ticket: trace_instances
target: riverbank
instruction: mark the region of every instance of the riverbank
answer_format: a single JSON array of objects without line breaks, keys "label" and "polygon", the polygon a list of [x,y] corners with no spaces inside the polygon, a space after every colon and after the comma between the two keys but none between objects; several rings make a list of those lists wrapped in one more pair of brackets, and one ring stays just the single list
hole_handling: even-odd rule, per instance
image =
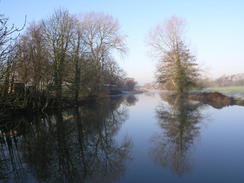
[{"label": "riverbank", "polygon": [[[225,95],[225,94],[218,92],[213,92],[204,90],[201,90],[197,91],[192,91],[188,94],[180,96],[186,99],[198,101],[204,104],[207,104],[215,108],[223,108],[223,107],[236,105],[240,106],[244,106],[244,99],[239,98]],[[177,96],[177,95],[170,91],[165,91],[167,90],[161,91],[163,90],[159,91],[163,93],[163,96],[171,96],[172,98],[176,98]]]},{"label": "riverbank", "polygon": [[203,91],[208,92],[218,92],[230,97],[232,97],[240,99],[244,99],[244,86],[227,86],[225,87],[217,87],[207,88]]},{"label": "riverbank", "polygon": [[59,99],[53,95],[39,92],[34,94],[28,95],[24,95],[12,94],[5,97],[0,97],[0,103],[1,107],[0,110],[0,114],[9,113],[19,113],[28,111],[29,112],[41,112],[53,110],[58,109],[62,109],[69,108],[85,104],[90,103],[96,102],[98,100],[111,97],[111,98],[121,96],[132,95],[137,94],[145,92],[141,90],[134,90],[132,91],[124,91],[113,93],[105,93],[97,95],[80,97],[78,98],[80,99],[76,100],[71,96],[67,95],[62,97]]},{"label": "riverbank", "polygon": [[27,111],[33,111],[31,112],[40,111],[53,110],[59,108],[61,109],[83,104],[84,103],[90,102],[96,100],[96,98],[94,97],[89,97],[81,98],[78,100],[74,100],[73,98],[69,97],[62,97],[61,99],[57,99],[57,98],[51,95],[39,95],[23,98],[25,97],[19,97],[11,95],[4,98],[0,98],[0,103],[1,107],[0,110],[0,114],[7,113],[19,113]]},{"label": "riverbank", "polygon": [[244,106],[244,100],[228,96],[223,94],[219,92],[201,92],[197,93],[193,93],[189,94],[188,98],[192,100],[196,100],[202,102],[202,103],[210,105],[216,108],[222,108],[222,107],[235,105]]}]

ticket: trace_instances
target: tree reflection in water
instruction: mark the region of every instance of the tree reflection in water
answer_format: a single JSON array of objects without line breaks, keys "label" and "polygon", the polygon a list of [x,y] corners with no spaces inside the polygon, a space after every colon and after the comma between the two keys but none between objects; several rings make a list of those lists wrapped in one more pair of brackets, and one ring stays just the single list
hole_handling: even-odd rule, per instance
[{"label": "tree reflection in water", "polygon": [[152,139],[153,143],[153,148],[151,152],[155,161],[159,164],[164,167],[168,167],[175,173],[180,176],[191,169],[191,163],[189,159],[189,154],[194,141],[199,135],[200,128],[199,124],[203,118],[199,110],[202,105],[198,103],[187,100],[184,96],[173,96],[162,94],[161,97],[166,102],[162,102],[162,103],[156,110],[156,115],[158,119],[160,127],[162,128],[163,132],[154,136]]},{"label": "tree reflection in water", "polygon": [[11,176],[17,182],[28,182],[28,177],[34,177],[30,182],[34,180],[44,182],[111,182],[123,175],[125,171],[124,162],[130,158],[129,154],[132,144],[130,140],[126,138],[121,144],[115,141],[114,137],[118,131],[121,125],[127,119],[127,110],[124,105],[120,105],[123,100],[118,98],[113,100],[105,99],[92,104],[64,111],[58,110],[53,115],[35,115],[18,120],[18,125],[10,128],[3,128],[1,131],[1,157],[0,178],[11,181]]},{"label": "tree reflection in water", "polygon": [[127,106],[134,106],[138,100],[135,95],[131,94],[130,93],[127,97],[126,95],[125,102]]}]

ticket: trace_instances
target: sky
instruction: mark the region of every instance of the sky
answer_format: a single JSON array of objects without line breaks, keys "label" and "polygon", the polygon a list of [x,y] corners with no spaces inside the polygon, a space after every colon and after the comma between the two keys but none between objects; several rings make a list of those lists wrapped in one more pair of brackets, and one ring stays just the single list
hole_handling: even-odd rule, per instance
[{"label": "sky", "polygon": [[146,43],[146,41],[149,31],[153,29],[156,25],[161,24],[167,19],[172,16],[176,16],[185,19],[187,26],[187,32],[186,39],[193,54],[197,57],[197,61],[206,76],[215,78],[225,74],[231,74],[244,73],[244,0],[206,0],[202,1],[190,0],[37,0],[0,0],[0,14],[3,14],[9,18],[9,22],[19,26],[23,25],[25,17],[27,15],[27,25],[31,22],[47,18],[56,10],[60,8],[69,10],[73,14],[80,14],[92,12],[102,12],[113,16],[120,24],[122,33],[127,35],[126,44],[127,42],[128,52],[126,56],[117,58],[120,65],[126,72],[129,77],[133,77],[137,80],[139,84],[143,84],[154,81],[154,76],[157,60],[151,56],[150,49]]}]

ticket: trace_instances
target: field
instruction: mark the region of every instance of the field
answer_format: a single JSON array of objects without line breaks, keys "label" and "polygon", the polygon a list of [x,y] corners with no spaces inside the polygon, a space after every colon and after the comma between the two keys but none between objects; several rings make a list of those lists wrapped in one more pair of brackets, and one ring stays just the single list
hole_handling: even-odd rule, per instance
[{"label": "field", "polygon": [[244,86],[229,86],[227,87],[217,87],[209,88],[208,90],[212,91],[216,91],[222,93],[226,95],[240,98],[244,98]]}]

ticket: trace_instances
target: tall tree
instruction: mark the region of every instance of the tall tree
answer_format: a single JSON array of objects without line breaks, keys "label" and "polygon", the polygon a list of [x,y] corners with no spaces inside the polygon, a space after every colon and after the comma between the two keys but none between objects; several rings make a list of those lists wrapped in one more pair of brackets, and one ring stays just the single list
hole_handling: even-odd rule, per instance
[{"label": "tall tree", "polygon": [[83,26],[79,20],[77,18],[75,21],[75,25],[73,34],[71,42],[72,46],[72,50],[71,48],[72,53],[71,55],[72,63],[71,70],[73,70],[72,74],[71,72],[71,77],[72,89],[74,94],[74,98],[76,101],[78,100],[81,86],[81,68],[85,58],[86,45],[84,44],[83,37]]},{"label": "tall tree", "polygon": [[62,96],[62,87],[64,78],[65,70],[65,64],[67,61],[68,52],[70,48],[71,39],[73,31],[72,31],[74,23],[73,19],[69,12],[65,10],[58,10],[50,18],[42,22],[43,28],[43,34],[44,36],[50,52],[49,53],[51,56],[53,63],[54,84],[56,92],[56,96],[59,100]]},{"label": "tall tree", "polygon": [[7,19],[4,15],[0,14],[0,81],[4,81],[3,82],[2,96],[6,96],[10,86],[10,77],[12,77],[13,63],[14,58],[16,49],[15,48],[15,41],[19,35],[15,33],[17,33],[21,31],[24,27],[25,23],[22,28],[18,28],[13,25],[11,26],[8,25],[8,17]]},{"label": "tall tree", "polygon": [[48,52],[42,33],[42,24],[32,23],[27,29],[27,31],[20,38],[17,45],[18,45],[18,51],[17,58],[16,62],[17,66],[16,70],[19,77],[18,79],[26,84],[28,82],[30,82],[35,89],[36,90],[40,90],[44,89],[44,86],[47,86],[49,81],[51,80],[50,73],[50,65],[48,57]]},{"label": "tall tree", "polygon": [[177,93],[185,93],[189,91],[192,87],[196,86],[196,82],[198,75],[199,75],[195,56],[193,56],[186,44],[184,40],[184,21],[176,17],[172,17],[166,21],[163,25],[158,25],[150,34],[149,44],[153,49],[155,53],[159,59],[159,63],[157,69],[156,78],[157,76],[157,82],[162,86],[167,89],[173,90]]},{"label": "tall tree", "polygon": [[[119,25],[117,21],[111,16],[100,13],[89,13],[83,17],[81,21],[84,27],[83,34],[83,41],[87,46],[87,50],[90,54],[90,60],[94,62],[96,71],[94,78],[96,80],[95,85],[100,86],[96,83],[100,83],[101,87],[104,83],[104,72],[109,64],[110,65],[111,58],[114,51],[118,51],[120,53],[126,53],[125,36],[121,34]],[[94,89],[99,91],[99,88]]]}]

